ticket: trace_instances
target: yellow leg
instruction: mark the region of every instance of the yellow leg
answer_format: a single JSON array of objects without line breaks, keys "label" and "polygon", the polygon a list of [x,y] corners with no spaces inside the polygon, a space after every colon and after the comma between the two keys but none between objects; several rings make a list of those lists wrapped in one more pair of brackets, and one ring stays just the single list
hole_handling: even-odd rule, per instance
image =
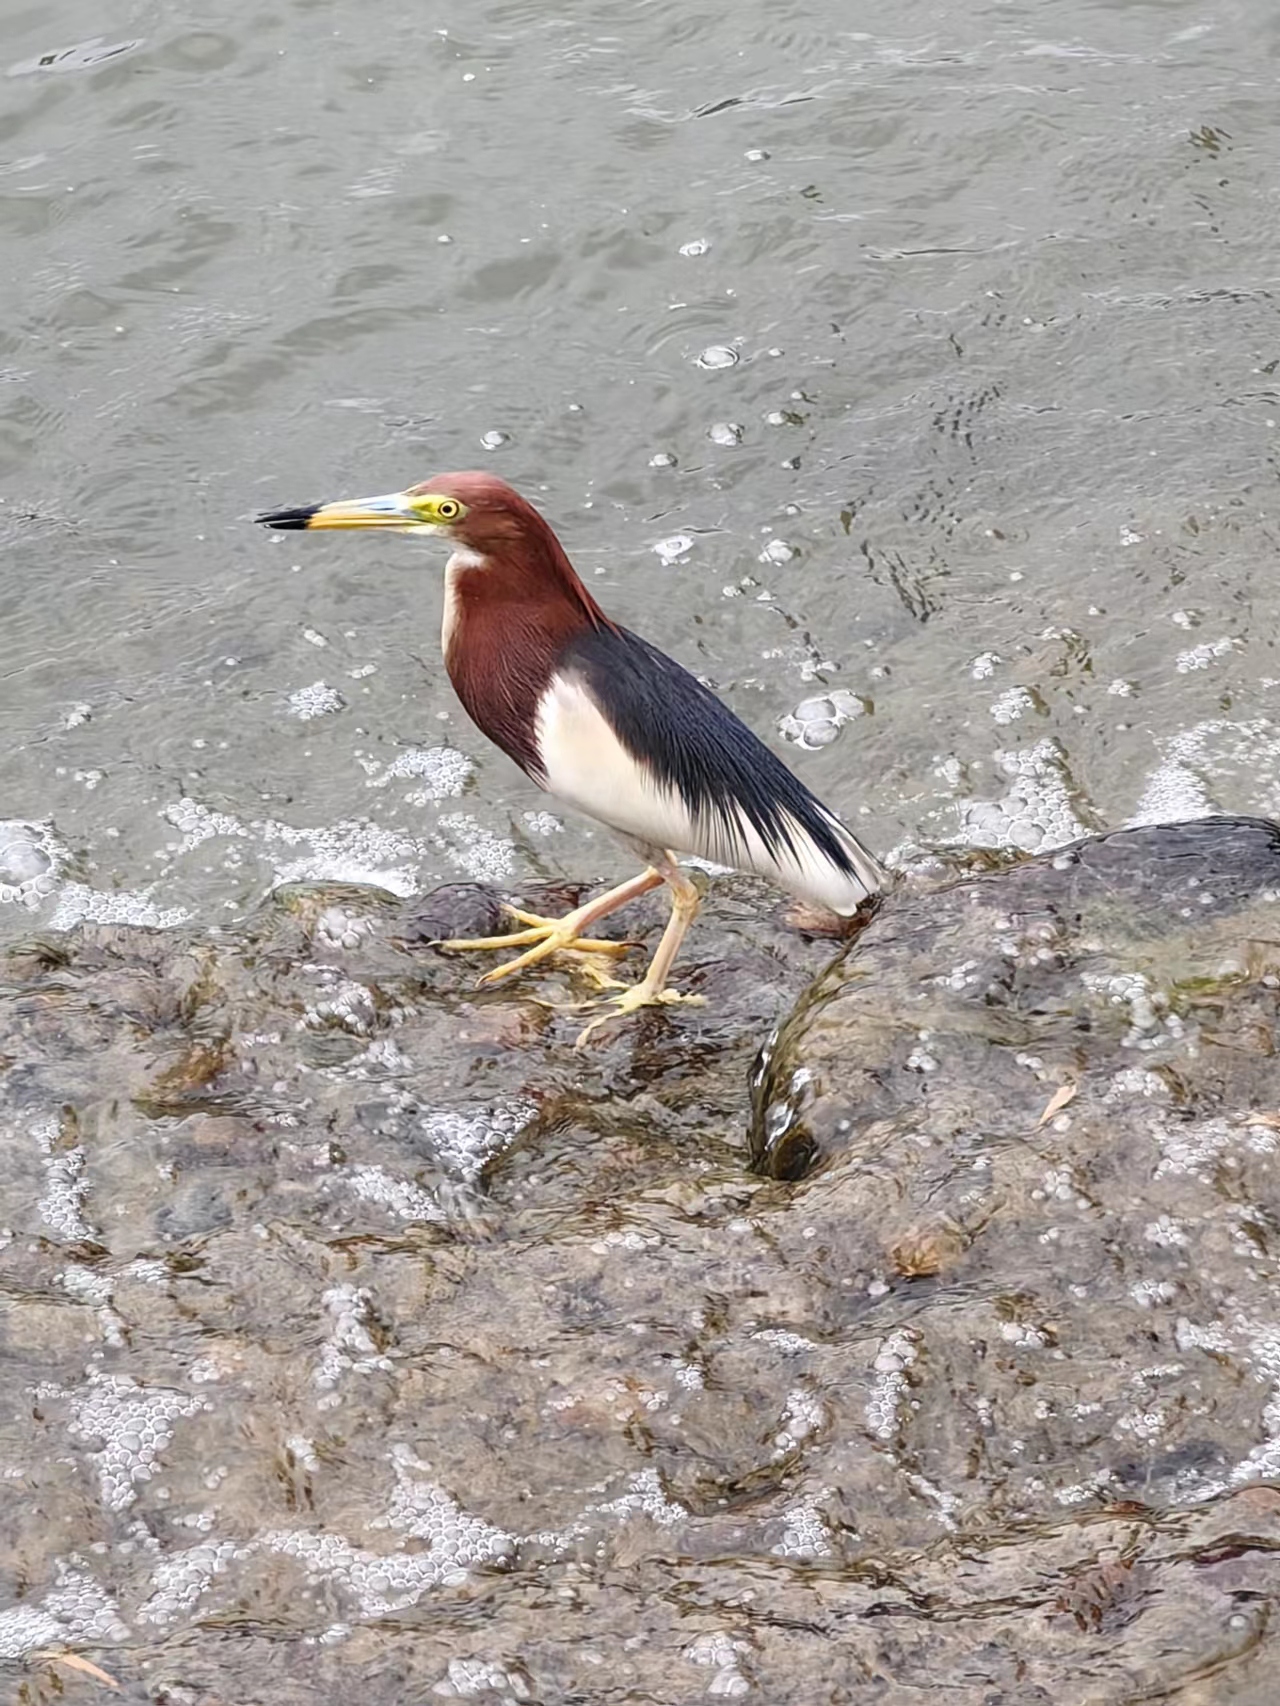
[{"label": "yellow leg", "polygon": [[651,868],[571,911],[559,920],[549,919],[508,906],[508,913],[527,928],[499,936],[471,939],[448,939],[432,944],[451,951],[475,951],[525,948],[517,957],[481,976],[480,985],[491,985],[524,970],[558,951],[619,955],[628,951],[630,944],[583,937],[582,931],[623,905],[661,885],[665,878],[658,870]]},{"label": "yellow leg", "polygon": [[616,1018],[622,1017],[645,1006],[681,1003],[701,1006],[705,998],[681,994],[665,987],[666,979],[685,936],[699,909],[701,897],[698,888],[676,865],[669,855],[660,875],[671,891],[672,909],[665,931],[641,982],[624,990],[622,994],[608,998],[600,1004],[611,1009],[587,1025],[577,1039],[575,1046],[580,1049],[594,1030]]}]

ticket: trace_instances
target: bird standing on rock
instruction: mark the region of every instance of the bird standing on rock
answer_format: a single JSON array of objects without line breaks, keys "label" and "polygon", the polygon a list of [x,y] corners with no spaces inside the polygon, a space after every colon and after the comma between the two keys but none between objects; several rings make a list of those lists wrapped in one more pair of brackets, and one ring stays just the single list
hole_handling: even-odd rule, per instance
[{"label": "bird standing on rock", "polygon": [[453,950],[524,950],[480,979],[495,984],[558,951],[622,953],[627,945],[593,940],[583,932],[625,903],[665,883],[671,894],[670,921],[641,981],[606,999],[607,1012],[584,1029],[579,1044],[602,1022],[648,1005],[698,1000],[666,988],[667,975],[699,905],[700,891],[675,861],[680,852],[764,877],[801,898],[848,917],[885,883],[885,870],[855,837],[717,697],[672,659],[609,618],[586,589],[551,527],[516,490],[486,471],[441,474],[397,494],[269,512],[257,521],[276,530],[373,529],[440,536],[449,540],[442,638],[445,665],[460,700],[475,724],[550,795],[606,826],[646,864],[645,871],[555,920],[507,908],[521,928],[500,936],[445,941]]}]

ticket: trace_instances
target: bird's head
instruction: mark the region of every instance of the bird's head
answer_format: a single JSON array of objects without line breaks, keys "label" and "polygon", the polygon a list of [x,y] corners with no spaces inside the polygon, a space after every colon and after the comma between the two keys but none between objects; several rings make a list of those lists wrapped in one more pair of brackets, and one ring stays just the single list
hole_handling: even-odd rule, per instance
[{"label": "bird's head", "polygon": [[459,575],[496,608],[503,602],[542,606],[544,624],[553,608],[559,607],[560,619],[588,627],[612,626],[578,577],[552,528],[532,505],[502,480],[484,470],[437,475],[404,491],[358,500],[327,503],[268,512],[256,518],[259,523],[277,530],[369,529],[441,536],[450,541]]},{"label": "bird's head", "polygon": [[497,477],[481,470],[437,475],[404,491],[362,499],[341,501],[268,512],[256,518],[259,523],[277,530],[369,529],[441,536],[479,556],[506,554],[514,547],[543,546],[550,529],[536,510],[512,488]]}]

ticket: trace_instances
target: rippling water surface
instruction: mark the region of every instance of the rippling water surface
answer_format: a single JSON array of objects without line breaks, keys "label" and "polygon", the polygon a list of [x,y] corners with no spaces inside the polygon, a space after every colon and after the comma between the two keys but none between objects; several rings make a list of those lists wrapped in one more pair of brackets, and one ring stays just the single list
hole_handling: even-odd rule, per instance
[{"label": "rippling water surface", "polygon": [[[1199,807],[1280,807],[1272,705],[1276,444],[1273,90],[1265,62],[1280,25],[1261,5],[945,6],[895,8],[780,5],[731,16],[712,6],[380,8],[375,25],[345,5],[206,8],[199,26],[144,6],[112,17],[70,3],[15,13],[7,31],[3,161],[2,678],[7,816],[53,820],[91,885],[214,918],[245,907],[288,862],[425,881],[454,872],[611,874],[622,857],[575,822],[553,827],[536,792],[464,723],[437,659],[440,551],[411,539],[264,539],[247,520],[261,506],[384,489],[443,467],[490,465],[537,498],[608,607],[698,668],[761,732],[806,737],[793,755],[804,776],[885,850],[959,837],[1036,843],[1066,821],[1105,824]],[[444,742],[471,763],[464,799],[428,800],[396,761]],[[172,817],[181,800],[219,814],[220,833],[185,851]],[[835,689],[861,714],[832,720],[819,700]]]},{"label": "rippling water surface", "polygon": [[[268,537],[250,523],[261,508],[386,490],[444,468],[490,466],[536,499],[606,607],[706,677],[870,842],[903,863],[945,842],[1040,849],[1091,829],[1227,809],[1280,813],[1276,246],[1280,16],[1261,0],[1070,0],[1067,5],[609,2],[350,5],[328,0],[189,8],[49,2],[9,8],[0,53],[0,649],[0,934],[83,919],[202,926],[241,919],[280,880],[374,881],[400,895],[464,877],[506,884],[621,875],[624,856],[549,804],[461,716],[438,659],[441,552],[414,539]],[[331,1272],[297,1306],[351,1365],[381,1354],[359,1305]],[[344,1516],[420,1538],[426,1474],[402,1440],[381,1510]],[[688,1693],[749,1687],[732,1647],[694,1652]],[[159,1452],[198,1401],[190,1381],[145,1421]],[[335,1626],[382,1614],[390,1590],[365,1584],[364,1597],[329,1608]],[[30,1164],[59,1153],[48,1109],[21,1128]],[[111,1398],[101,1363],[63,1442],[96,1438],[82,1408]],[[531,1689],[514,1662],[491,1689]]]}]

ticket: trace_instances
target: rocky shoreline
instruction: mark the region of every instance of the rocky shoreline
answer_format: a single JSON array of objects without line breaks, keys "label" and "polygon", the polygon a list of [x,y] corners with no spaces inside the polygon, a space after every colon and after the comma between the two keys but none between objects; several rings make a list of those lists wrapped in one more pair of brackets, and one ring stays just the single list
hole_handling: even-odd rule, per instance
[{"label": "rocky shoreline", "polygon": [[[145,1699],[177,1705],[404,1698],[904,1700],[943,1686],[956,1703],[1270,1699],[1278,1669],[1266,1615],[1280,1578],[1280,1313],[1276,1291],[1280,834],[1243,818],[1122,832],[1001,870],[892,894],[849,947],[803,933],[752,883],[716,882],[682,974],[709,1004],[645,1014],[575,1054],[582,986],[558,970],[480,995],[473,964],[436,954],[431,939],[492,928],[498,897],[468,884],[410,899],[328,884],[280,890],[245,924],[220,932],[104,925],[33,935],[4,955],[0,1003],[6,1375],[0,1405],[10,1495],[0,1529],[21,1588],[0,1619],[0,1652],[46,1700],[60,1646],[82,1651]],[[520,897],[540,911],[573,902],[576,891],[543,887]],[[617,923],[648,938],[661,926],[661,903]]]}]

